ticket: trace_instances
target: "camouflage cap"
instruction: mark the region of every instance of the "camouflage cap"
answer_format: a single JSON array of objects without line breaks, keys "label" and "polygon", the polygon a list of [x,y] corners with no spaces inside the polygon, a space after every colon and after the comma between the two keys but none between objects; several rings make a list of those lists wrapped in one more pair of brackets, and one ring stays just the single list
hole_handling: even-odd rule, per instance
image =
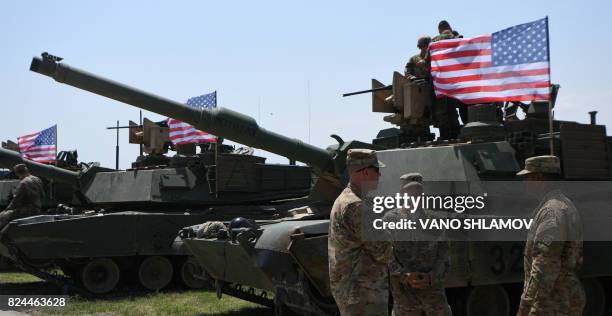
[{"label": "camouflage cap", "polygon": [[423,188],[422,184],[423,178],[420,173],[406,173],[400,177],[401,183],[401,192],[409,192],[413,194],[415,193],[422,192]]},{"label": "camouflage cap", "polygon": [[525,161],[525,165],[524,169],[517,173],[518,176],[523,176],[532,173],[540,173],[555,174],[559,175],[561,172],[560,165],[560,161],[558,157],[550,155],[546,155],[542,156],[539,156],[527,158]]},{"label": "camouflage cap", "polygon": [[404,185],[412,182],[415,182],[422,183],[423,179],[422,175],[419,173],[415,172],[413,173],[407,173],[401,176],[400,179]]},{"label": "camouflage cap", "polygon": [[23,173],[27,171],[28,169],[26,165],[24,164],[18,164],[13,167],[13,172],[16,173]]},{"label": "camouflage cap", "polygon": [[427,36],[422,36],[418,39],[417,44],[418,47],[424,46],[428,46],[429,45],[431,41],[431,37]]},{"label": "camouflage cap", "polygon": [[386,166],[382,162],[377,159],[376,151],[368,149],[349,149],[347,155],[346,163],[347,167],[350,172],[359,170],[364,168],[371,167],[376,167],[381,168]]}]

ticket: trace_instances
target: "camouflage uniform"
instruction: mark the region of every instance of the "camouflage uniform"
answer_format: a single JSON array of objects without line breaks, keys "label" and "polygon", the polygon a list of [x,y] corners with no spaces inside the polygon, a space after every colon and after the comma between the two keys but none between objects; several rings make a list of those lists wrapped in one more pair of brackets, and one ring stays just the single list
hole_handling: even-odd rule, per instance
[{"label": "camouflage uniform", "polygon": [[[583,236],[582,223],[579,213],[571,201],[558,190],[547,193],[539,205],[527,238],[524,256],[524,267],[525,273],[524,286],[519,309],[519,315],[581,315],[586,301],[583,287],[577,275],[578,270],[582,264],[583,256]],[[533,172],[558,173],[560,169],[558,159],[553,156],[530,157],[526,163],[525,169],[518,174],[523,175]]]},{"label": "camouflage uniform", "polygon": [[[349,184],[338,197],[335,201],[331,211],[328,245],[330,284],[333,296],[342,316],[362,315],[367,316],[388,315],[388,295],[389,297],[387,270],[391,247],[390,243],[363,240],[362,233],[362,214],[363,202],[359,192],[355,187]],[[363,150],[350,149],[347,159],[347,168],[357,170],[362,166],[372,165],[368,159],[350,156]],[[378,162],[374,153],[374,163]],[[381,164],[377,166],[385,166]]]},{"label": "camouflage uniform", "polygon": [[440,34],[432,38],[432,42],[436,42],[442,40],[452,39],[459,38],[463,38],[463,36],[458,33],[459,32],[449,30],[445,30]]},{"label": "camouflage uniform", "polygon": [[2,228],[12,220],[37,215],[40,213],[42,205],[43,187],[42,181],[37,176],[29,175],[21,180],[15,190],[14,196],[11,202],[7,207],[6,210],[0,213],[0,229]]},{"label": "camouflage uniform", "polygon": [[415,55],[411,57],[405,67],[405,76],[413,76],[419,79],[428,79],[430,76],[430,70],[428,58],[427,53],[428,46],[431,41],[430,37],[424,37],[419,38],[417,42],[417,47],[422,50],[420,53]]},{"label": "camouflage uniform", "polygon": [[218,221],[211,221],[205,223],[200,226],[196,233],[196,238],[211,239],[227,239],[228,235],[228,230],[226,226],[222,222]]},{"label": "camouflage uniform", "polygon": [[430,74],[430,71],[426,56],[422,56],[420,53],[411,57],[405,67],[405,76],[413,76],[420,79],[428,78]]},{"label": "camouflage uniform", "polygon": [[[435,316],[452,314],[446,298],[444,287],[444,281],[450,266],[449,245],[448,241],[440,241],[445,238],[440,233],[436,236],[427,234],[421,231],[406,232],[411,236],[404,235],[393,239],[393,252],[389,266],[390,280],[393,297],[393,315],[404,315],[413,316],[430,315]],[[417,210],[415,214],[410,214],[408,209],[396,209],[389,212],[383,217],[383,221],[398,221],[402,219],[414,219],[420,214],[426,216],[429,211]],[[429,273],[431,278],[431,287],[423,289],[413,288],[407,280],[411,272]],[[421,179],[420,174],[409,174],[402,176],[402,180],[412,181],[416,176]]]}]

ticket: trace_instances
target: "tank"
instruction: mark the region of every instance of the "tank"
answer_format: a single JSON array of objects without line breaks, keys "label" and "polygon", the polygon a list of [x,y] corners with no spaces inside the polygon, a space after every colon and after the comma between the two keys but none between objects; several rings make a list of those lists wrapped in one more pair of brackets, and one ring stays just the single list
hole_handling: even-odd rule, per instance
[{"label": "tank", "polygon": [[[261,128],[252,118],[227,109],[193,110],[173,101],[156,96],[48,59],[34,58],[30,70],[52,77],[57,81],[160,114],[176,117],[199,128],[235,141],[304,162],[312,167],[317,176],[307,199],[295,209],[304,215],[299,218],[286,218],[273,223],[254,221],[249,225],[237,227],[228,226],[230,238],[221,239],[201,239],[194,233],[199,226],[185,227],[179,235],[207,273],[215,282],[218,295],[226,294],[274,307],[277,315],[296,313],[306,315],[337,315],[337,309],[330,291],[328,274],[327,239],[331,206],[348,179],[345,168],[346,152],[351,148],[368,148],[378,150],[379,159],[387,164],[380,181],[396,181],[406,171],[419,171],[427,182],[440,180],[452,183],[500,180],[518,181],[515,175],[521,168],[525,158],[550,152],[551,139],[563,165],[563,178],[570,180],[607,180],[611,178],[609,145],[611,138],[606,135],[605,126],[554,120],[553,133],[549,133],[547,103],[517,104],[490,104],[470,107],[470,121],[462,127],[459,139],[440,139],[433,141],[427,109],[431,106],[430,89],[422,83],[411,82],[398,73],[393,74],[393,85],[385,86],[373,79],[372,109],[376,112],[390,113],[384,120],[398,126],[380,131],[372,142],[346,141],[336,135],[331,136],[338,142],[324,150]],[[524,242],[452,242],[451,247],[451,270],[445,285],[455,315],[510,315],[517,307],[517,295],[522,289],[522,255]],[[586,242],[585,247],[585,265],[581,273],[587,294],[587,315],[599,315],[604,313],[612,273],[609,256],[601,256],[611,244],[603,242]],[[514,115],[517,107],[527,107],[527,118],[520,120]],[[506,107],[506,117],[499,116],[501,106]],[[454,194],[468,189],[454,188]],[[585,165],[584,158],[593,162]]]},{"label": "tank", "polygon": [[[24,162],[34,174],[69,187],[74,198],[37,216],[12,221],[2,233],[0,251],[24,271],[71,288],[84,294],[104,294],[109,292],[135,289],[158,290],[167,286],[173,281],[195,289],[205,286],[206,281],[195,278],[201,271],[180,240],[174,241],[180,228],[212,220],[229,220],[239,215],[260,219],[272,219],[283,216],[286,208],[277,206],[277,200],[290,200],[305,196],[308,192],[311,182],[310,168],[305,166],[265,164],[265,158],[236,152],[225,146],[219,146],[218,150],[205,150],[193,155],[180,154],[173,157],[154,153],[139,157],[130,169],[121,171],[95,166],[78,171],[68,170],[22,159],[17,152],[0,149],[0,166],[8,167]],[[49,267],[58,266],[64,273],[60,276],[47,273]],[[104,277],[97,277],[100,271],[105,271]]]},{"label": "tank", "polygon": [[[33,174],[70,186],[76,198],[75,202],[62,204],[55,213],[14,220],[4,229],[0,238],[0,252],[14,261],[18,267],[25,271],[88,295],[135,289],[158,290],[179,282],[191,288],[200,288],[206,285],[195,259],[190,256],[181,240],[175,240],[178,232],[181,228],[213,220],[227,221],[239,216],[263,220],[273,220],[284,217],[291,204],[305,197],[309,193],[312,180],[310,167],[301,165],[265,164],[265,158],[253,155],[251,150],[224,145],[220,143],[201,145],[198,153],[195,145],[183,145],[172,148],[178,153],[171,157],[167,155],[169,144],[168,126],[145,119],[142,125],[132,124],[130,131],[130,142],[143,146],[144,153],[126,170],[117,170],[95,166],[75,171],[23,160],[19,154],[10,150],[0,149],[0,167],[10,167],[18,163],[25,163]],[[60,267],[62,275],[48,273],[48,267]]]},{"label": "tank", "polygon": [[[43,209],[52,213],[56,212],[58,205],[75,203],[74,191],[71,185],[62,182],[58,182],[48,178],[42,177],[44,194],[42,205]],[[1,166],[8,168],[0,171],[0,210],[4,210],[10,204],[14,191],[19,183],[19,179],[15,176],[11,170],[12,165],[6,163]],[[78,154],[75,149],[74,151],[62,151],[57,154],[56,161],[56,165],[63,169],[74,171],[82,169],[86,164],[78,162]],[[17,144],[9,140],[6,142],[2,142],[2,150],[9,150],[18,153],[19,149]],[[0,271],[8,269],[13,267],[10,260],[6,257],[0,256]]]}]

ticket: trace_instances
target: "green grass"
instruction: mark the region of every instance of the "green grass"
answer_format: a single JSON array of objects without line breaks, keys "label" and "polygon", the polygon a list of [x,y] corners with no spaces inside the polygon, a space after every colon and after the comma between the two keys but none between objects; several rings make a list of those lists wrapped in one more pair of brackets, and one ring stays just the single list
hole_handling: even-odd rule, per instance
[{"label": "green grass", "polygon": [[274,315],[271,309],[231,297],[225,296],[219,301],[214,292],[190,291],[177,293],[155,293],[144,296],[109,300],[99,300],[89,301],[77,298],[71,298],[67,306],[63,308],[42,308],[28,311],[34,316],[41,315],[102,315],[106,316],[117,315],[135,316],[140,315],[196,315],[200,316],[217,315],[235,316],[250,315]]},{"label": "green grass", "polygon": [[42,280],[37,277],[26,273],[18,272],[3,272],[5,273],[0,273],[0,284],[7,283],[18,283],[37,282]]},{"label": "green grass", "polygon": [[[269,308],[224,295],[222,299],[218,300],[214,292],[206,291],[184,291],[180,292],[160,292],[137,296],[108,299],[88,300],[76,296],[70,297],[66,307],[48,307],[31,309],[25,312],[33,316],[46,315],[65,315],[70,316],[75,315],[116,316],[149,315],[153,316],[160,315],[181,315],[208,316],[217,315],[222,316],[273,315],[273,311]],[[0,273],[0,289],[3,284],[11,283],[13,286],[18,283],[40,282],[40,279],[25,273],[11,273]]]}]

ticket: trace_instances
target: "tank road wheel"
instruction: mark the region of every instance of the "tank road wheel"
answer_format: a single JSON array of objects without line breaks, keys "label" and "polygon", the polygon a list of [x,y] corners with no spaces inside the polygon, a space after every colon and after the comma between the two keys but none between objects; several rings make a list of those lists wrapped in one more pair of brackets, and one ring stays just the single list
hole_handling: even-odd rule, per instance
[{"label": "tank road wheel", "polygon": [[143,260],[139,267],[138,273],[139,281],[146,289],[154,291],[159,290],[167,286],[171,282],[173,274],[173,269],[172,264],[166,257],[160,256],[149,256]]},{"label": "tank road wheel", "polygon": [[466,305],[466,311],[468,316],[489,316],[487,315],[496,316],[505,316],[510,315],[510,302],[508,294],[504,287],[500,285],[489,285],[485,286],[479,286],[472,288],[468,295]]},{"label": "tank road wheel", "polygon": [[583,279],[581,281],[583,285],[586,298],[586,302],[585,307],[583,311],[583,315],[587,316],[596,315],[602,315],[605,313],[606,301],[606,293],[604,288],[599,279],[595,278],[589,278]]},{"label": "tank road wheel", "polygon": [[211,279],[205,280],[200,278],[207,276],[200,266],[195,258],[189,257],[181,264],[180,269],[180,278],[182,283],[187,287],[191,289],[200,289],[206,286],[212,288]]},{"label": "tank road wheel", "polygon": [[82,269],[80,275],[80,279],[84,287],[90,292],[96,294],[104,294],[114,290],[120,279],[120,270],[114,260],[107,258],[95,258],[87,263]]}]

